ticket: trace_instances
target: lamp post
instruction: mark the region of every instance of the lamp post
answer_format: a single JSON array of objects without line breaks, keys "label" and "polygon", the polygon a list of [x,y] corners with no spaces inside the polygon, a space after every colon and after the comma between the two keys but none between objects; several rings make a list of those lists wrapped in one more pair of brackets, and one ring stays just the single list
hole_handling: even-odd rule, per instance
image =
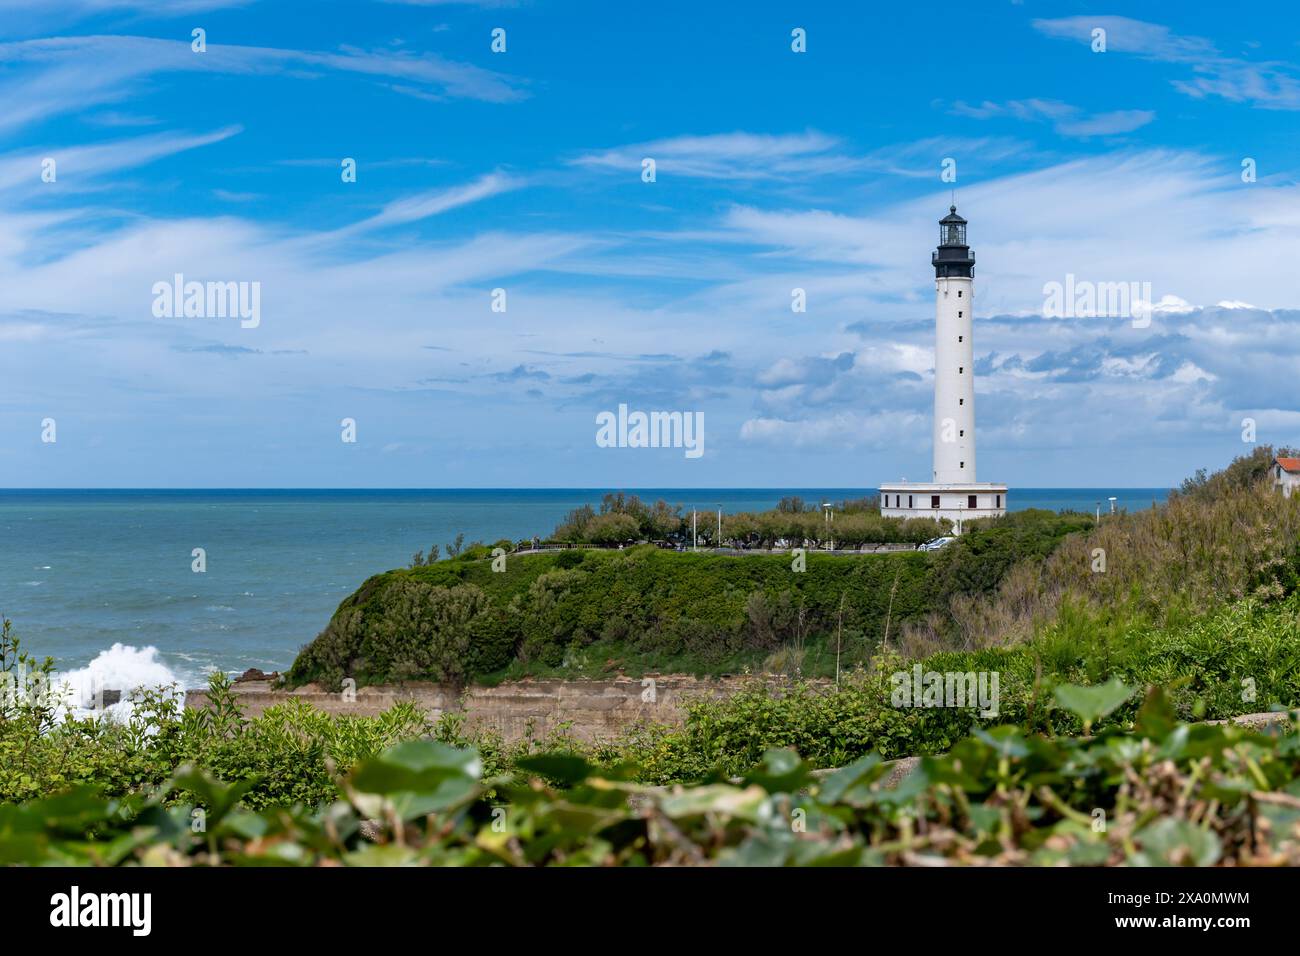
[{"label": "lamp post", "polygon": [[1110,496],[1108,500],[1109,500],[1110,504],[1110,514],[1116,514],[1116,508],[1117,496]]},{"label": "lamp post", "polygon": [[715,548],[722,548],[722,506],[720,502],[718,505],[717,520],[717,538],[715,544]]}]

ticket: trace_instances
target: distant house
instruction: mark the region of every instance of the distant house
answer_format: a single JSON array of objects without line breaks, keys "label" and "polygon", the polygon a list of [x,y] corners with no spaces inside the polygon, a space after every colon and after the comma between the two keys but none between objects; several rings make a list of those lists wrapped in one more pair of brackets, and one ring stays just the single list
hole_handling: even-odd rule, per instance
[{"label": "distant house", "polygon": [[1284,496],[1289,497],[1293,491],[1300,488],[1300,458],[1292,457],[1277,457],[1274,463],[1274,486],[1282,489]]}]

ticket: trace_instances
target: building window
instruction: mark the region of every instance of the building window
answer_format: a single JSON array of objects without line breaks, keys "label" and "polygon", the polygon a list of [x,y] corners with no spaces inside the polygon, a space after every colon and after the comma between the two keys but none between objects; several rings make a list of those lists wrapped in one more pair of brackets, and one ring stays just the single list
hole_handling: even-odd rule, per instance
[{"label": "building window", "polygon": [[959,335],[958,339],[959,343],[963,342],[964,336],[960,335]]},{"label": "building window", "polygon": [[1000,494],[996,496],[996,507],[1000,509],[1002,505],[1002,497]]},{"label": "building window", "polygon": [[959,398],[959,406],[964,404],[964,398]]},{"label": "building window", "polygon": [[964,429],[960,430],[959,431],[959,437],[964,437]]},{"label": "building window", "polygon": [[963,461],[961,462],[960,463],[960,468],[964,469],[964,461]]},{"label": "building window", "polygon": [[960,289],[958,292],[958,296],[959,298],[962,297],[962,292]]},{"label": "building window", "polygon": [[896,494],[895,499],[895,506],[896,508],[900,506],[901,496]]},{"label": "building window", "polygon": [[970,509],[977,509],[977,495],[968,495],[968,500],[967,507]]},{"label": "building window", "polygon": [[964,317],[963,316],[963,312],[960,310],[959,309],[958,316],[960,318]]},{"label": "building window", "polygon": [[940,495],[931,495],[931,508],[936,509],[940,507]]},{"label": "building window", "polygon": [[909,495],[909,504],[908,506],[911,510],[914,506],[913,501],[913,497],[915,496]]}]

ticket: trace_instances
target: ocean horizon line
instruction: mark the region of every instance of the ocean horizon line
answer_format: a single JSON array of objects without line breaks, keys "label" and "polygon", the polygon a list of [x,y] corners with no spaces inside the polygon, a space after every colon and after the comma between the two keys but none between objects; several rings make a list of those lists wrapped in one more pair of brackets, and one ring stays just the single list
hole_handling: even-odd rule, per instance
[{"label": "ocean horizon line", "polygon": [[[813,490],[836,491],[878,491],[879,485],[848,486],[830,485],[735,485],[713,486],[601,485],[597,486],[358,486],[336,487],[308,486],[151,487],[137,486],[110,486],[0,487],[0,494],[15,493],[112,492],[134,492],[138,493],[291,492],[334,493],[351,492],[505,492],[528,491],[546,492],[675,491],[695,492],[712,491],[800,491]],[[1019,485],[1008,483],[1010,490],[1023,489],[1029,491],[1091,491],[1098,490],[1141,491],[1170,491],[1177,485],[1132,486],[1126,485]]]}]

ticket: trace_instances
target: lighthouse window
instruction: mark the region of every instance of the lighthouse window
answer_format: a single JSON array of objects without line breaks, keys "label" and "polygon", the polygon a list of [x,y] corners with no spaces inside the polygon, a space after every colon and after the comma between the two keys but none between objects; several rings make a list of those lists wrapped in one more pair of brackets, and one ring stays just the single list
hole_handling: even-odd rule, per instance
[{"label": "lighthouse window", "polygon": [[959,367],[959,374],[965,373],[964,372],[964,367]]},{"label": "lighthouse window", "polygon": [[977,508],[977,495],[969,495],[967,507],[971,509]]},{"label": "lighthouse window", "polygon": [[963,461],[961,462],[960,463],[960,468],[964,469],[964,461]]},{"label": "lighthouse window", "polygon": [[931,495],[931,507],[936,509],[940,507],[940,495]]},{"label": "lighthouse window", "polygon": [[959,398],[959,405],[964,405],[964,398]]},{"label": "lighthouse window", "polygon": [[964,429],[960,430],[959,431],[959,437],[964,437]]},{"label": "lighthouse window", "polygon": [[958,340],[960,344],[964,339],[964,336],[960,335],[959,334]]},{"label": "lighthouse window", "polygon": [[963,313],[960,309],[958,313],[959,318],[963,317]]},{"label": "lighthouse window", "polygon": [[962,292],[960,289],[958,292],[958,296],[959,298],[962,297]]}]

